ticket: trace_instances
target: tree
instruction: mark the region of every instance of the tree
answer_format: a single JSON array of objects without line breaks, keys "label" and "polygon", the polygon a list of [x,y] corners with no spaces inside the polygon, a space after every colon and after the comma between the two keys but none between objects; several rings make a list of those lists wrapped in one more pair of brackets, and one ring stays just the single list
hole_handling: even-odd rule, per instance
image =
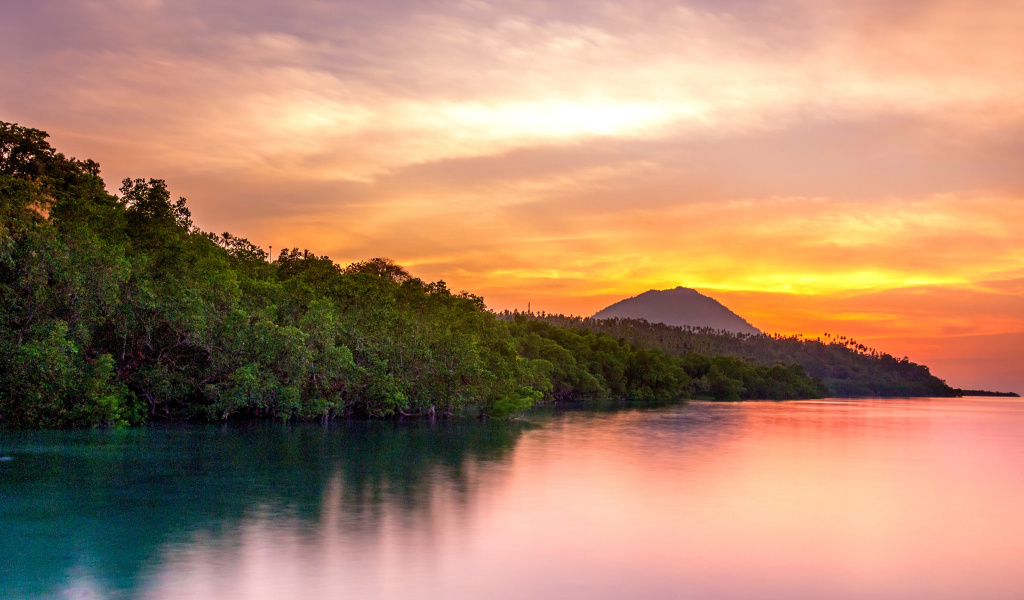
[{"label": "tree", "polygon": [[16,124],[0,121],[0,174],[36,182],[43,176],[69,171],[75,174],[99,175],[99,165],[91,160],[81,161],[66,158],[63,154],[57,153],[46,140],[50,136],[44,131],[20,126]]},{"label": "tree", "polygon": [[412,277],[407,270],[388,258],[380,257],[354,263],[347,266],[343,271],[345,274],[366,273],[370,274],[399,283],[402,283],[411,279]]}]

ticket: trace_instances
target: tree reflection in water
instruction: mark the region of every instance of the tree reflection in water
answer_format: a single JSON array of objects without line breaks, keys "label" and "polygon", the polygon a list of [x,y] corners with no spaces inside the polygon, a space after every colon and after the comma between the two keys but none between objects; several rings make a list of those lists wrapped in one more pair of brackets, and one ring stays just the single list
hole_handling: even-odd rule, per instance
[{"label": "tree reflection in water", "polygon": [[148,576],[165,558],[168,548],[179,548],[204,537],[225,544],[236,543],[247,521],[286,522],[288,527],[309,533],[343,527],[346,536],[373,537],[389,515],[409,522],[428,521],[436,501],[455,502],[464,510],[482,483],[478,474],[506,458],[528,423],[366,423],[359,422],[333,426],[171,427],[109,432],[65,432],[3,433],[2,454],[12,457],[0,467],[0,548],[4,548],[4,568],[0,570],[0,597],[47,597],[70,592],[99,592],[105,597],[134,597]]}]

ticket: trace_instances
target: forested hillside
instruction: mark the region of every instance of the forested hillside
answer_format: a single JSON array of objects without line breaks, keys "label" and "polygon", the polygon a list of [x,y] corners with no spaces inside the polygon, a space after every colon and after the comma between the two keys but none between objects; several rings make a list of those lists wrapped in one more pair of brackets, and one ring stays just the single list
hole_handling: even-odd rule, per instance
[{"label": "forested hillside", "polygon": [[503,320],[486,310],[480,296],[451,292],[443,282],[423,282],[386,258],[339,266],[326,257],[292,248],[272,257],[247,239],[197,230],[184,199],[173,200],[163,180],[125,180],[118,194],[107,193],[96,163],[67,158],[48,145],[45,132],[0,122],[0,427],[64,427],[135,424],[151,420],[221,420],[233,418],[324,419],[339,417],[470,413],[501,417],[521,411],[538,401],[587,400],[667,401],[690,397],[721,399],[817,397],[825,390],[798,367],[756,365],[729,357],[670,356],[658,349],[645,349],[603,334],[525,320]]},{"label": "forested hillside", "polygon": [[910,361],[907,357],[897,358],[869,347],[845,336],[827,335],[812,340],[797,336],[753,335],[703,328],[677,327],[634,319],[598,319],[557,315],[534,316],[554,325],[607,334],[617,339],[646,348],[658,349],[675,356],[706,355],[735,357],[763,365],[787,364],[800,365],[811,376],[819,379],[826,385],[828,395],[838,397],[884,396],[941,397],[961,395],[961,391],[951,388],[942,380],[931,374],[928,367]]}]

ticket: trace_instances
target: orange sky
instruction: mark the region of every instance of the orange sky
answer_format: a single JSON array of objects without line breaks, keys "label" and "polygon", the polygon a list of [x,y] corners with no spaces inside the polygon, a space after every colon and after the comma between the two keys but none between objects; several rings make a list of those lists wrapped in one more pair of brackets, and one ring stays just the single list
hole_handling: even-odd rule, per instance
[{"label": "orange sky", "polygon": [[1017,0],[889,0],[731,0],[496,3],[479,0],[362,2],[181,0],[43,0],[5,9],[0,25],[0,119],[49,130],[58,149],[99,161],[111,189],[123,177],[161,177],[188,199],[200,227],[242,235],[266,247],[301,246],[344,262],[382,255],[397,260],[418,275],[482,294],[493,309],[524,307],[584,315],[647,289],[687,285],[714,296],[764,330],[812,335],[833,331],[928,365],[954,386],[1024,390],[1024,160],[1024,4]]}]

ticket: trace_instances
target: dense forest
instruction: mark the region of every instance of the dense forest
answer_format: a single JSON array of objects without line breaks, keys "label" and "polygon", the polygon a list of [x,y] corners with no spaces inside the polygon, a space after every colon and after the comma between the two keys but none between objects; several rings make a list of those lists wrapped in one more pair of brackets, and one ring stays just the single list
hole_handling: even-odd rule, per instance
[{"label": "dense forest", "polygon": [[65,157],[50,146],[43,131],[0,122],[0,425],[8,427],[75,427],[135,424],[156,420],[222,420],[235,418],[328,419],[344,416],[450,415],[460,413],[499,417],[515,414],[540,401],[625,401],[666,402],[680,399],[805,398],[825,396],[827,390],[797,365],[759,364],[734,356],[667,352],[586,328],[557,326],[525,317],[503,319],[487,310],[478,295],[451,292],[443,281],[424,282],[390,260],[379,258],[341,266],[324,256],[292,248],[274,257],[244,238],[201,231],[194,226],[184,198],[172,199],[164,180],[125,179],[118,194],[107,193],[96,162]]},{"label": "dense forest", "polygon": [[828,334],[816,339],[806,339],[800,336],[733,333],[721,330],[672,326],[635,319],[596,319],[561,315],[532,315],[528,318],[538,319],[553,325],[609,335],[619,340],[645,348],[656,349],[677,357],[706,356],[728,357],[765,366],[781,364],[799,365],[811,376],[822,381],[831,397],[899,396],[920,397],[947,397],[965,395],[964,391],[949,387],[944,381],[931,374],[928,367],[878,351],[850,338]]}]

